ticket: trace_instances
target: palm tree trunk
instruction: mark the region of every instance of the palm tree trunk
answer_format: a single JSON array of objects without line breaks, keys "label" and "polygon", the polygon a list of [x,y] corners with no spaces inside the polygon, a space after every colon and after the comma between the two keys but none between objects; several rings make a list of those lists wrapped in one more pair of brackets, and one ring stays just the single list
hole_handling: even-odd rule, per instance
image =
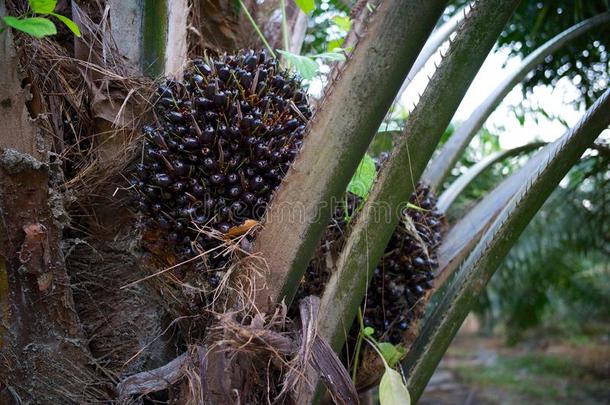
[{"label": "palm tree trunk", "polygon": [[[89,355],[76,312],[60,246],[63,210],[60,199],[49,187],[55,174],[47,156],[47,141],[42,132],[31,122],[26,105],[28,91],[21,88],[21,77],[18,73],[18,60],[13,44],[10,30],[5,30],[0,35],[0,109],[3,118],[0,133],[0,337],[0,403],[65,403],[70,400],[77,401],[93,382],[93,375],[89,367]],[[0,1],[0,16],[5,14],[4,1]]]}]

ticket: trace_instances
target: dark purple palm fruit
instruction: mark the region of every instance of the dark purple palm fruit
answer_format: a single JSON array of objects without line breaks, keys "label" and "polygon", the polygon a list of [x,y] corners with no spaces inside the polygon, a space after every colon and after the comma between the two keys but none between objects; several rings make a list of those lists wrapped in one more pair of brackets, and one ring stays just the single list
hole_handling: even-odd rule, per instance
[{"label": "dark purple palm fruit", "polygon": [[[432,287],[433,273],[438,266],[436,251],[441,240],[444,220],[443,215],[436,208],[436,200],[428,186],[419,183],[409,199],[410,206],[403,212],[413,220],[414,229],[409,228],[403,217],[392,235],[383,256],[375,270],[367,292],[366,307],[362,307],[364,324],[375,329],[375,339],[396,344],[401,342],[403,335],[417,315],[415,310],[427,290]],[[349,231],[346,219],[354,215],[362,200],[357,196],[347,192],[347,206],[344,202],[339,203],[312,260],[307,269],[296,299],[311,295],[321,296],[345,241]]]},{"label": "dark purple palm fruit", "polygon": [[382,259],[376,268],[367,294],[366,307],[362,307],[364,325],[374,328],[376,339],[400,345],[404,334],[421,311],[424,295],[433,285],[434,272],[438,266],[436,252],[441,240],[444,218],[436,208],[436,200],[427,185],[418,184],[409,201],[411,205],[404,212],[412,221],[414,229],[409,227],[406,218],[402,219],[389,242]]},{"label": "dark purple palm fruit", "polygon": [[[376,268],[367,293],[366,307],[362,308],[364,325],[372,327],[375,331],[374,338],[399,345],[412,322],[420,317],[425,292],[431,288],[435,271],[438,266],[436,252],[441,241],[444,222],[444,217],[437,207],[437,201],[428,185],[419,182],[409,199],[409,204],[403,212],[403,216],[391,237],[383,256]],[[376,164],[378,170],[389,157],[389,153],[381,153]]]},{"label": "dark purple palm fruit", "polygon": [[[373,327],[375,339],[380,342],[388,342],[399,346],[409,341],[415,332],[414,325],[424,314],[428,290],[433,286],[434,273],[438,266],[436,252],[441,241],[444,224],[444,217],[436,207],[436,200],[428,186],[419,183],[410,198],[411,205],[405,210],[404,215],[392,236],[385,251],[384,256],[375,270],[362,309],[364,326]],[[357,364],[360,365],[356,384],[358,391],[364,391],[378,383],[385,367],[374,350],[366,345]],[[350,332],[350,341],[355,342],[361,327],[356,321]],[[353,353],[346,353],[353,362]],[[412,220],[412,226],[407,219],[407,216]]]},{"label": "dark purple palm fruit", "polygon": [[[444,216],[436,207],[436,199],[426,184],[418,184],[409,201],[409,206],[403,211],[403,217],[392,235],[384,254],[374,271],[362,309],[364,327],[374,328],[374,338],[380,342],[389,342],[398,346],[406,340],[412,324],[423,316],[426,292],[432,287],[434,272],[438,266],[436,251],[441,241],[444,224]],[[349,223],[345,219],[357,214],[357,210],[363,200],[359,197],[347,192],[346,203],[339,203],[332,219],[312,260],[307,269],[297,296],[297,300],[308,295],[321,296],[330,277],[349,232]],[[378,361],[376,351],[365,349],[361,354],[358,388],[368,388],[377,381],[383,370],[383,364]],[[361,326],[355,322],[350,332],[347,348],[353,348]],[[345,356],[351,360],[353,353],[346,352]],[[380,161],[385,160],[386,156],[381,156]],[[413,222],[410,226],[407,216]]]},{"label": "dark purple palm fruit", "polygon": [[277,60],[268,57],[264,51],[245,50],[235,55],[206,56],[191,61],[185,71],[183,81],[167,80],[157,89],[154,110],[155,120],[143,127],[144,145],[142,162],[136,167],[134,178],[135,199],[145,230],[153,231],[160,241],[181,261],[194,255],[194,242],[206,249],[220,242],[196,230],[196,226],[205,226],[224,234],[247,219],[260,220],[271,197],[301,147],[307,121],[312,114],[299,77],[281,68]]}]

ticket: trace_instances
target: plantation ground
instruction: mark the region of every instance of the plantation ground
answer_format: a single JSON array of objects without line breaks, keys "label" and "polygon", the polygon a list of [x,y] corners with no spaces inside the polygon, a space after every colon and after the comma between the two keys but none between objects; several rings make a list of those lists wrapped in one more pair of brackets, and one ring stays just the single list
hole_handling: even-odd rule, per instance
[{"label": "plantation ground", "polygon": [[610,342],[608,333],[566,338],[549,337],[532,339],[508,348],[501,337],[484,337],[474,333],[461,333],[455,340],[441,363],[419,403],[424,405],[451,404],[487,405],[498,404],[608,404],[610,400]]}]

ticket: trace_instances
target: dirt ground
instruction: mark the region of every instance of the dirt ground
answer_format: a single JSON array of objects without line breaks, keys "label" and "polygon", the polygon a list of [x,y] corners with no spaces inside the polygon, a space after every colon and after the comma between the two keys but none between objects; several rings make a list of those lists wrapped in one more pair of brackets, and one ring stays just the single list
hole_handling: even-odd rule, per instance
[{"label": "dirt ground", "polygon": [[530,340],[508,348],[501,337],[486,337],[477,333],[461,332],[456,338],[430,382],[419,404],[424,405],[462,404],[467,405],[523,404],[588,404],[610,404],[610,343],[607,336],[589,337],[581,336],[569,338],[539,338]]}]

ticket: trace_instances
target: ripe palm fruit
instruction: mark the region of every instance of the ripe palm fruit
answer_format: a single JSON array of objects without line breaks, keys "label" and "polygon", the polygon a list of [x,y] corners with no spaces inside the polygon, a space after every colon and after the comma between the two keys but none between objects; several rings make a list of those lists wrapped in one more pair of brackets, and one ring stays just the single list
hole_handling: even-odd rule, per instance
[{"label": "ripe palm fruit", "polygon": [[154,111],[155,121],[143,127],[144,141],[143,160],[136,168],[134,178],[135,201],[145,229],[154,231],[160,240],[171,249],[178,259],[193,257],[196,245],[206,249],[220,242],[216,239],[198,231],[197,226],[209,227],[223,234],[248,219],[259,220],[264,214],[266,206],[301,147],[307,121],[312,114],[299,78],[283,69],[263,51],[246,50],[234,55],[209,56],[191,61],[185,72],[183,81],[168,80],[158,88]]},{"label": "ripe palm fruit", "polygon": [[[410,205],[403,214],[410,216],[415,229],[410,229],[402,219],[390,239],[382,258],[374,271],[372,280],[367,291],[366,306],[362,308],[364,325],[372,327],[375,331],[376,340],[399,344],[412,322],[416,320],[419,312],[417,307],[426,291],[432,287],[433,273],[437,267],[436,250],[441,240],[444,218],[436,208],[436,200],[427,185],[418,184],[409,201]],[[321,295],[333,269],[332,265],[342,248],[349,230],[346,218],[353,216],[362,200],[354,194],[347,193],[346,204],[339,204],[312,261],[310,262],[298,294],[298,299],[310,295]],[[359,326],[355,325],[351,335],[357,336]]]},{"label": "ripe palm fruit", "polygon": [[389,242],[382,259],[376,268],[367,294],[366,307],[362,308],[364,325],[374,328],[376,339],[400,345],[404,334],[418,317],[423,306],[422,299],[426,291],[432,287],[434,272],[438,266],[436,251],[441,240],[443,223],[443,216],[436,208],[436,200],[427,185],[419,184],[409,199],[411,204],[405,211],[412,221],[415,229],[410,229],[402,219]]},{"label": "ripe palm fruit", "polygon": [[[435,198],[427,185],[419,183],[409,199],[410,205],[403,211],[403,217],[392,235],[384,254],[375,269],[361,308],[364,326],[374,328],[374,338],[380,342],[388,342],[398,346],[408,340],[414,323],[422,317],[425,307],[425,294],[432,286],[435,271],[438,266],[436,252],[442,237],[444,218],[441,212],[437,210]],[[349,232],[349,218],[357,213],[358,208],[362,202],[361,198],[348,192],[344,203],[338,205],[331,221],[307,269],[295,301],[309,295],[321,296],[330,277]],[[354,321],[343,356],[346,364],[358,364],[359,368],[356,386],[359,391],[364,391],[377,384],[384,370],[383,364],[374,350],[367,346],[362,350],[359,360],[354,359],[353,349],[360,331],[360,324]],[[292,315],[296,315],[295,304],[291,309]]]},{"label": "ripe palm fruit", "polygon": [[[436,209],[436,200],[427,185],[419,183],[410,198],[411,205],[404,212],[412,222],[403,217],[392,236],[383,256],[373,275],[362,309],[364,326],[372,327],[377,341],[401,345],[407,343],[414,335],[414,324],[424,315],[426,291],[431,289],[435,271],[438,267],[436,252],[441,241],[444,222],[441,212]],[[378,383],[384,371],[384,366],[376,351],[366,345],[359,360],[353,359],[353,353],[346,351],[346,356],[359,365],[356,387],[361,392],[365,391]],[[350,332],[350,342],[355,342],[359,332],[360,326],[356,321]]]}]

